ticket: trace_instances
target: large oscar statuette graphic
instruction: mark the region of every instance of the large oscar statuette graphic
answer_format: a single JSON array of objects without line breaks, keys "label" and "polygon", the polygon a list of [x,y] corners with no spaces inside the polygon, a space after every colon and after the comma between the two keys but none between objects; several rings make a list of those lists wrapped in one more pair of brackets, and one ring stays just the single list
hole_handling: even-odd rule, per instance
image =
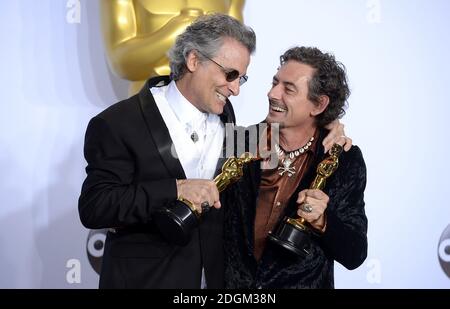
[{"label": "large oscar statuette graphic", "polygon": [[[294,218],[286,217],[272,234],[271,232],[268,237],[270,241],[300,256],[306,257],[309,253],[311,229],[305,219],[300,217]],[[338,167],[338,158],[344,148],[338,144],[334,144],[331,149],[328,157],[321,161],[317,168],[317,174],[309,189],[323,189],[326,183],[326,179],[330,177],[335,172]]]},{"label": "large oscar statuette graphic", "polygon": [[[153,219],[157,227],[164,237],[171,243],[179,245],[184,245],[188,243],[192,230],[198,226],[201,220],[202,215],[197,211],[192,202],[180,196],[177,201],[168,207],[164,207],[153,215]],[[225,190],[230,185],[242,177],[244,165],[252,161],[257,160],[251,153],[245,152],[240,158],[232,157],[228,158],[222,167],[222,172],[213,179],[218,189],[219,193]],[[208,211],[211,206],[207,205],[206,207],[202,204],[202,212],[204,213]]]},{"label": "large oscar statuette graphic", "polygon": [[111,69],[117,76],[130,81],[129,95],[134,95],[142,88],[146,80],[150,77],[170,74],[169,60],[166,53],[174,43],[177,36],[183,32],[199,16],[213,12],[227,14],[241,21],[245,0],[170,0],[166,1],[144,0],[101,0],[100,3],[101,23],[106,52]]}]

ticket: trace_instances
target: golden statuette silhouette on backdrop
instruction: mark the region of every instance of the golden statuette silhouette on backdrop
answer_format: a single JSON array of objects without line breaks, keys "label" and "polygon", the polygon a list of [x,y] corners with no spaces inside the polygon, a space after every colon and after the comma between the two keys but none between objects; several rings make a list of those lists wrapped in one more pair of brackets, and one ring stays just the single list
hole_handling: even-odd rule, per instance
[{"label": "golden statuette silhouette on backdrop", "polygon": [[131,81],[129,91],[130,95],[137,93],[149,77],[161,75],[169,75],[170,71],[168,59],[166,53],[174,43],[177,36],[183,32],[188,25],[201,15],[213,12],[227,14],[242,21],[242,11],[245,0],[168,0],[164,1],[146,0],[100,0],[101,18],[102,28],[108,60],[111,68],[119,77]]}]

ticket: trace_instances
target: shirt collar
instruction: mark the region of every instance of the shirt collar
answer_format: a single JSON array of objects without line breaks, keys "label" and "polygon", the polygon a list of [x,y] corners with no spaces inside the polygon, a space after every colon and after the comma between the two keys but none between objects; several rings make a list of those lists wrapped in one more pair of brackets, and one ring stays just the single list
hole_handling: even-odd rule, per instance
[{"label": "shirt collar", "polygon": [[171,81],[168,86],[166,94],[166,98],[171,108],[179,121],[183,124],[192,124],[204,122],[207,118],[209,114],[204,113],[199,110],[190,102],[182,95],[177,86],[175,81]]}]

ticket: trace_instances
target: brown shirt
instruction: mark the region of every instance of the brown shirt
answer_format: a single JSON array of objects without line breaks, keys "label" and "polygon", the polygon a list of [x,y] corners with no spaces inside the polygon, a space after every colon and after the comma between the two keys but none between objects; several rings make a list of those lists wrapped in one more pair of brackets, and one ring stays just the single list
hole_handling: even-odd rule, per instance
[{"label": "brown shirt", "polygon": [[316,148],[316,144],[317,136],[308,150],[291,160],[290,167],[295,168],[295,172],[290,178],[287,171],[281,176],[279,168],[283,166],[280,159],[278,167],[274,169],[268,169],[262,170],[261,177],[261,181],[259,194],[257,202],[255,224],[255,240],[254,253],[256,260],[260,259],[265,246],[268,233],[273,229],[281,214],[284,210],[291,197],[294,193],[309,166]]}]

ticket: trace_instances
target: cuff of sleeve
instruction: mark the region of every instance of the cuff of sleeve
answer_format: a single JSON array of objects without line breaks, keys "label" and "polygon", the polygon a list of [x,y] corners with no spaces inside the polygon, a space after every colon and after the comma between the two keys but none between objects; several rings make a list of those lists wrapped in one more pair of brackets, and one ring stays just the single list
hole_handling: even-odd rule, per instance
[{"label": "cuff of sleeve", "polygon": [[323,241],[327,243],[336,243],[340,240],[338,239],[340,234],[339,229],[339,227],[341,223],[338,217],[332,212],[327,212],[326,215],[326,221],[325,228],[324,232],[320,234]]},{"label": "cuff of sleeve", "polygon": [[176,179],[163,179],[161,180],[148,182],[144,184],[144,188],[145,187],[148,194],[153,198],[150,199],[158,204],[165,204],[173,201],[177,199],[177,192]]}]

